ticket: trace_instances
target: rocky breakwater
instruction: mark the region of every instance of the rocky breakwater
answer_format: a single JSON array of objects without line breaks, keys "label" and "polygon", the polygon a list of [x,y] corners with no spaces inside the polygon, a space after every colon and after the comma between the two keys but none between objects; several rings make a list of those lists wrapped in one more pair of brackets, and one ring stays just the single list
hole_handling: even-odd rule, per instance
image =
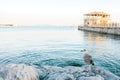
[{"label": "rocky breakwater", "polygon": [[69,66],[65,67],[49,66],[31,66],[23,64],[10,64],[6,65],[0,65],[0,80],[120,80],[120,77],[117,76],[106,70],[102,68],[97,66],[87,65],[86,65],[82,67],[77,67]]}]

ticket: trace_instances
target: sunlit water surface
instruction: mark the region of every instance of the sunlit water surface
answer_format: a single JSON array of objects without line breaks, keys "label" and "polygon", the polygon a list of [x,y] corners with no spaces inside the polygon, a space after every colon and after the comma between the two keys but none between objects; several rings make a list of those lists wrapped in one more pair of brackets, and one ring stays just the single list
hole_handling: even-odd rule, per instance
[{"label": "sunlit water surface", "polygon": [[[77,30],[77,27],[68,27],[64,26],[60,27],[46,26],[34,26],[30,27],[0,27],[0,64],[9,64],[13,63],[18,64],[24,64],[40,66],[48,65],[51,66],[58,66],[62,67],[67,66],[80,66],[85,65],[83,58],[84,54],[85,53],[87,52],[92,55],[94,59],[95,65],[103,67],[108,70],[119,76],[120,76],[120,36],[108,35],[95,33],[80,31]],[[83,48],[84,49],[88,50],[85,52],[82,52]]]}]

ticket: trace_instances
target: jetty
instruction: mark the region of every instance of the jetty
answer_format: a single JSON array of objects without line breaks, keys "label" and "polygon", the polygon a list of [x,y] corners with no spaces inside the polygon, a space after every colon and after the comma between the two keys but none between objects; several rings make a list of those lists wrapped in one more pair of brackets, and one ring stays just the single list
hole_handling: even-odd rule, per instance
[{"label": "jetty", "polygon": [[78,30],[81,30],[95,32],[103,33],[107,34],[120,35],[120,24],[116,22],[112,22],[110,18],[110,14],[102,12],[89,12],[91,13],[84,14],[84,22],[82,26],[78,26]]}]

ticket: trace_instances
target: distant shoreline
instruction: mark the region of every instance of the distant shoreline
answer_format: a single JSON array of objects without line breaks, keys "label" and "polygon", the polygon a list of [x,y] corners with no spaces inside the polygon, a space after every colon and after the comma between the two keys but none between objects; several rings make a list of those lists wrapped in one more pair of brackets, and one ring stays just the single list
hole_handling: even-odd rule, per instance
[{"label": "distant shoreline", "polygon": [[14,26],[14,24],[0,24],[0,28],[2,26]]}]

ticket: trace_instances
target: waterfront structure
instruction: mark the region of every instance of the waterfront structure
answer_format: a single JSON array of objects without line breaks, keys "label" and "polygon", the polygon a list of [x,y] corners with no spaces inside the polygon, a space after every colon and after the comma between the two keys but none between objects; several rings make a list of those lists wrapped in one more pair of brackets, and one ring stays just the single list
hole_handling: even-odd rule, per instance
[{"label": "waterfront structure", "polygon": [[120,27],[90,27],[82,26],[78,26],[78,30],[88,31],[93,32],[95,32],[107,34],[120,35]]},{"label": "waterfront structure", "polygon": [[110,14],[103,12],[89,12],[91,13],[84,14],[84,26],[93,27],[116,27],[120,24],[113,22],[111,22],[110,15]]},{"label": "waterfront structure", "polygon": [[110,14],[109,14],[102,12],[89,12],[91,13],[84,14],[84,25],[78,26],[78,30],[81,30],[94,32],[103,33],[107,34],[120,35],[120,27],[119,23],[115,22],[112,22],[110,18]]}]

